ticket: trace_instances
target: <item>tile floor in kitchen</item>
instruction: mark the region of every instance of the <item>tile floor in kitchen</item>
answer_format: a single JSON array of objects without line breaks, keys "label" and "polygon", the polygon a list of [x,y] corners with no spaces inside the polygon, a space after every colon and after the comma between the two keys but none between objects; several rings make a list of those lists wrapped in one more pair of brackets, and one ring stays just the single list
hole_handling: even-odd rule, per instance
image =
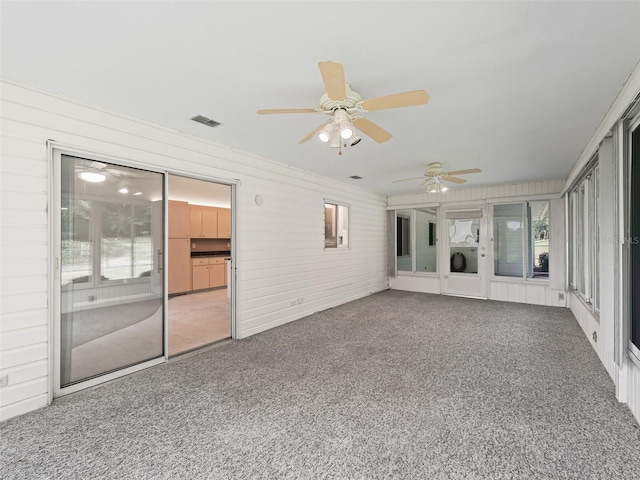
[{"label": "tile floor in kitchen", "polygon": [[213,342],[231,337],[231,323],[230,318],[231,304],[227,295],[227,289],[223,288],[190,294],[177,296],[170,298],[168,303],[169,351],[169,357],[184,352],[209,344]]}]

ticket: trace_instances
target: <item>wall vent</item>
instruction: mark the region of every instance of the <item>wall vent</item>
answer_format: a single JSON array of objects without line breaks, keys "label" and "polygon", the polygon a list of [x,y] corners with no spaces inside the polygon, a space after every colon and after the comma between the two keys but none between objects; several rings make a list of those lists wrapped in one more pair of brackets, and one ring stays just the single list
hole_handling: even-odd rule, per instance
[{"label": "wall vent", "polygon": [[221,123],[203,116],[201,115],[197,115],[193,117],[191,117],[191,120],[198,122],[213,128],[218,126],[222,124]]},{"label": "wall vent", "polygon": [[356,175],[352,175],[354,176],[350,176],[349,178],[357,180],[362,179],[363,177]]}]

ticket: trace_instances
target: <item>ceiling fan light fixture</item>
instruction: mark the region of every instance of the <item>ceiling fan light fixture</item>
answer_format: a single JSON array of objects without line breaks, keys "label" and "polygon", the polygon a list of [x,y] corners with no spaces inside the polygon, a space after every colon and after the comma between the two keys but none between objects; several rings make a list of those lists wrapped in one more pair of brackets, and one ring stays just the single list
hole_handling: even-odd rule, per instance
[{"label": "ceiling fan light fixture", "polygon": [[341,125],[340,134],[342,139],[348,139],[352,137],[354,133],[353,129],[349,123],[343,122]]},{"label": "ceiling fan light fixture", "polygon": [[335,128],[334,128],[333,124],[329,123],[328,124],[324,126],[322,130],[318,133],[318,137],[323,143],[327,143],[332,139],[332,135],[334,132]]},{"label": "ceiling fan light fixture", "polygon": [[128,194],[129,192],[129,182],[125,180],[119,182],[118,186],[119,188],[119,193],[124,194]]},{"label": "ceiling fan light fixture", "polygon": [[429,193],[443,193],[447,191],[448,187],[440,182],[440,179],[436,177],[431,180],[427,185],[426,192]]},{"label": "ceiling fan light fixture", "polygon": [[102,182],[106,180],[106,176],[102,174],[97,172],[88,171],[84,171],[79,174],[81,179],[87,182],[92,183],[98,183]]}]

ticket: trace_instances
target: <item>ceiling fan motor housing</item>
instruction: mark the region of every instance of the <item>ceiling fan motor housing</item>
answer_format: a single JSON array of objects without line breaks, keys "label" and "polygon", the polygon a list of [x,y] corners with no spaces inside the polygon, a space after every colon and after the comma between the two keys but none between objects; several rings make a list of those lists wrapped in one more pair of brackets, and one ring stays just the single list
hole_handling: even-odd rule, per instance
[{"label": "ceiling fan motor housing", "polygon": [[351,89],[349,84],[346,82],[346,98],[341,101],[331,99],[327,93],[323,94],[320,98],[319,102],[320,108],[324,113],[331,114],[335,111],[341,109],[345,110],[349,114],[355,113],[358,109],[358,104],[362,103],[363,99],[359,94]]}]

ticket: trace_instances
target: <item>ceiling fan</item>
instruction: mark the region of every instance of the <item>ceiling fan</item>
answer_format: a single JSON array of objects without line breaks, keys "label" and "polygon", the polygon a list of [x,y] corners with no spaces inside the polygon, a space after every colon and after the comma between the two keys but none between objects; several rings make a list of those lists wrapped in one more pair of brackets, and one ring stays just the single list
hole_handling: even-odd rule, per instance
[{"label": "ceiling fan", "polygon": [[433,162],[428,164],[422,177],[416,177],[394,181],[393,183],[422,179],[423,181],[417,185],[419,187],[426,184],[426,191],[430,193],[435,193],[444,192],[448,190],[447,186],[441,183],[441,181],[449,182],[457,184],[464,184],[467,180],[454,176],[467,174],[480,173],[482,169],[476,168],[453,171],[449,171],[442,167],[441,162]]},{"label": "ceiling fan", "polygon": [[350,84],[346,83],[343,64],[326,61],[317,63],[327,92],[321,96],[318,108],[268,109],[257,110],[257,114],[314,113],[323,113],[331,117],[298,142],[303,143],[316,135],[322,142],[329,143],[331,147],[341,147],[343,142],[351,139],[350,145],[354,145],[359,142],[359,138],[354,137],[353,127],[379,143],[385,142],[392,138],[391,134],[373,122],[362,116],[363,112],[426,104],[429,98],[425,90],[420,90],[363,100],[357,92],[351,89]]}]

